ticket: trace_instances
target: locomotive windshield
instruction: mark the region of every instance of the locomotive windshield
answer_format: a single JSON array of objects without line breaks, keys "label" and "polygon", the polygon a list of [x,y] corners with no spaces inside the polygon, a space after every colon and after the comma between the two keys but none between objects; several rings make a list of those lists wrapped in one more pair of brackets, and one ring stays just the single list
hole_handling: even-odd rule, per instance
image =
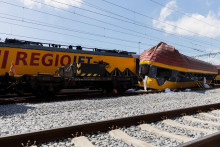
[{"label": "locomotive windshield", "polygon": [[139,73],[139,74],[143,79],[144,76],[149,74],[150,65],[146,64],[140,64]]}]

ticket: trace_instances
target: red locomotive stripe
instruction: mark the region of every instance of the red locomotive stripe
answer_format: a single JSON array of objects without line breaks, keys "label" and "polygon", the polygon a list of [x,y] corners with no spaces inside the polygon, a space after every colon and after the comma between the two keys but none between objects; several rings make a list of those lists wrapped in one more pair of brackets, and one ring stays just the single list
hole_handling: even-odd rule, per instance
[{"label": "red locomotive stripe", "polygon": [[55,61],[55,66],[58,66],[59,56],[57,53]]},{"label": "red locomotive stripe", "polygon": [[6,68],[8,56],[9,55],[9,51],[5,51],[3,59],[2,65],[1,69],[2,67],[3,69]]}]

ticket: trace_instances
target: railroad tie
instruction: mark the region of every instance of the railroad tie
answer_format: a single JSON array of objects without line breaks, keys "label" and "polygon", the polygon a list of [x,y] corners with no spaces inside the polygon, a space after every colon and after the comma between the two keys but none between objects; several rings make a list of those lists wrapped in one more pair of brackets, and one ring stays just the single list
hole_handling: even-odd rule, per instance
[{"label": "railroad tie", "polygon": [[162,122],[167,125],[169,125],[175,127],[185,128],[185,129],[197,131],[209,134],[212,134],[216,132],[217,131],[213,131],[206,129],[201,128],[197,128],[190,126],[186,126],[188,125],[181,124],[169,119],[165,119],[167,120],[163,120]]},{"label": "railroad tie", "polygon": [[121,140],[128,144],[130,144],[137,147],[154,147],[154,146],[143,141],[142,141],[130,136],[124,132],[118,129],[114,130],[113,130],[109,132],[110,136],[114,137],[113,138]]},{"label": "railroad tie", "polygon": [[214,110],[210,112],[217,114],[220,114],[220,110]]},{"label": "railroad tie", "polygon": [[207,113],[199,113],[199,115],[205,117],[213,119],[220,119],[220,117],[215,116]]},{"label": "railroad tie", "polygon": [[76,137],[71,140],[71,143],[74,143],[74,146],[79,147],[96,147],[84,136],[79,136],[81,137]]},{"label": "railroad tie", "polygon": [[183,136],[174,134],[164,131],[158,129],[151,126],[152,125],[147,124],[143,124],[138,126],[143,130],[145,130],[151,133],[158,135],[164,136],[178,141],[183,142],[188,142],[194,139],[195,138],[190,138]]},{"label": "railroad tie", "polygon": [[189,121],[201,123],[208,125],[220,126],[220,123],[210,122],[212,121],[206,121],[195,118],[191,116],[183,116],[184,119]]}]

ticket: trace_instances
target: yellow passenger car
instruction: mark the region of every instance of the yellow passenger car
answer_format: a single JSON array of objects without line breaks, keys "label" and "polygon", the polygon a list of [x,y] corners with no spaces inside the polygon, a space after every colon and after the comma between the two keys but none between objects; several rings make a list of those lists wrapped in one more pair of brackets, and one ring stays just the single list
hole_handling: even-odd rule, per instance
[{"label": "yellow passenger car", "polygon": [[220,81],[220,65],[217,65],[216,67],[218,71],[218,73],[215,79],[215,80],[219,85]]},{"label": "yellow passenger car", "polygon": [[[206,62],[195,59],[184,55],[180,53],[172,46],[165,44],[167,43],[160,42],[159,44],[149,49],[144,51],[140,56],[140,69],[139,73],[142,78],[141,86],[145,86],[143,85],[146,84],[146,87],[149,88],[161,90],[165,90],[167,88],[171,89],[171,90],[179,88],[188,88],[198,86],[203,86],[204,77],[208,84],[215,78],[217,74],[217,70],[215,66]],[[147,78],[146,83],[144,81],[145,77]]]}]

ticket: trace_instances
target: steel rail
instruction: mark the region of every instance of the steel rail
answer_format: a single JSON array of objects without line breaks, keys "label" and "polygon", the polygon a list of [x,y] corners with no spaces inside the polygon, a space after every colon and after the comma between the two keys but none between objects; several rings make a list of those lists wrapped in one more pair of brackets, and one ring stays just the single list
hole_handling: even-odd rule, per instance
[{"label": "steel rail", "polygon": [[[94,98],[112,97],[127,96],[132,96],[144,94],[149,94],[160,93],[164,91],[156,90],[148,91],[130,92],[126,92],[122,94],[104,93],[100,90],[88,91],[79,91],[75,90],[74,92],[69,91],[65,92],[62,92],[58,94],[53,97],[46,97],[38,98],[35,96],[31,94],[26,94],[23,96],[19,96],[14,94],[4,95],[0,95],[0,105],[12,104],[27,103],[35,103],[46,102],[57,101],[76,100]],[[204,90],[204,89],[198,88],[197,87],[192,89],[193,91],[197,91]],[[205,89],[205,90],[210,90],[215,89],[220,87],[219,85],[216,86],[209,89]]]},{"label": "steel rail", "polygon": [[154,90],[156,91],[131,92],[127,92],[122,94],[120,94],[104,93],[100,91],[87,91],[86,93],[84,92],[78,92],[70,93],[72,92],[65,93],[61,93],[52,97],[47,97],[37,98],[37,97],[32,95],[20,97],[19,96],[11,97],[12,98],[8,97],[4,98],[5,97],[0,97],[0,105],[12,104],[27,103],[37,103],[44,102],[59,101],[76,100],[94,98],[112,97],[127,96],[133,96],[143,94],[148,94],[159,93],[162,91],[158,91]]},{"label": "steel rail", "polygon": [[[23,134],[12,136],[1,137],[0,140],[0,145],[3,146],[18,146],[22,143],[26,144],[28,141],[32,142],[36,141],[37,144],[51,141],[61,139],[72,137],[71,134],[81,134],[81,132],[84,134],[95,133],[100,131],[104,132],[115,128],[118,127],[137,125],[141,123],[147,123],[159,121],[164,119],[165,118],[171,118],[178,117],[182,115],[190,115],[203,111],[208,111],[214,109],[219,109],[220,107],[220,103],[216,103],[218,104],[214,104],[199,106],[193,107],[180,109],[154,113],[150,114],[135,116],[110,120],[96,122],[66,127],[42,131]],[[220,144],[220,139],[215,142]]]},{"label": "steel rail", "polygon": [[205,136],[191,141],[178,146],[179,147],[219,147],[220,145],[220,132],[216,132],[216,133]]}]

